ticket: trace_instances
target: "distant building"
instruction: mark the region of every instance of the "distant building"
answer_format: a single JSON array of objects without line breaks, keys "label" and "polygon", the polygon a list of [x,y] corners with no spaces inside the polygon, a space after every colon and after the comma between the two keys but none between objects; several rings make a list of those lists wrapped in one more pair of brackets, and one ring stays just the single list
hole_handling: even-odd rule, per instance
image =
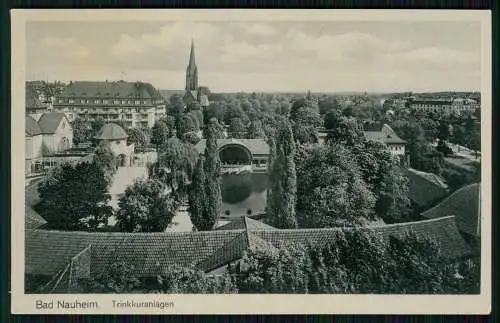
[{"label": "distant building", "polygon": [[456,114],[472,113],[481,106],[476,100],[468,98],[437,99],[420,99],[410,98],[407,103],[410,109],[414,111],[435,112],[449,114],[453,113]]},{"label": "distant building", "polygon": [[103,142],[107,144],[116,158],[118,167],[129,166],[133,163],[134,145],[135,144],[127,145],[127,140],[128,136],[124,129],[120,126],[116,124],[112,123],[108,123],[103,126],[93,138],[97,140],[101,143]]},{"label": "distant building", "polygon": [[109,82],[97,82],[80,81],[76,82],[71,82],[59,96],[54,100],[54,111],[64,113],[71,122],[78,117],[88,120],[94,120],[100,116],[107,122],[114,122],[121,121],[130,127],[152,127],[156,119],[160,118],[165,115],[165,102],[158,90],[153,87],[150,83],[117,81]]},{"label": "distant building", "polygon": [[201,108],[205,108],[209,106],[208,94],[210,94],[208,87],[198,85],[198,71],[197,66],[195,61],[194,44],[195,43],[191,42],[191,46],[189,62],[186,71],[186,80],[185,93],[183,99],[186,105],[196,102],[200,104]]},{"label": "distant building", "polygon": [[390,126],[386,124],[376,123],[363,125],[364,137],[368,140],[379,142],[385,144],[388,148],[392,155],[399,156],[405,156],[405,149],[406,141],[400,138]]},{"label": "distant building", "polygon": [[25,172],[27,176],[33,173],[41,173],[45,167],[44,162],[47,156],[53,156],[66,151],[72,148],[73,132],[71,125],[64,114],[51,112],[42,114],[37,122],[32,116],[26,116],[25,121]]},{"label": "distant building", "polygon": [[[220,158],[223,170],[225,169],[244,167],[257,170],[267,170],[267,162],[270,152],[269,147],[265,140],[261,139],[218,139],[217,141],[219,153],[219,158]],[[206,139],[203,139],[194,146],[200,154],[204,153],[206,145]]]}]

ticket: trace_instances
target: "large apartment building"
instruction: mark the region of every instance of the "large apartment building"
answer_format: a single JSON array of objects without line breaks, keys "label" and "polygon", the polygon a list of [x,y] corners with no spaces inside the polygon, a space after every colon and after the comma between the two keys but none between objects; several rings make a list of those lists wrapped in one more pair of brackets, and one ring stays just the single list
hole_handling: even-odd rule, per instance
[{"label": "large apartment building", "polygon": [[476,111],[476,109],[480,108],[480,104],[476,100],[469,98],[436,99],[418,99],[410,98],[407,103],[410,109],[416,111],[435,112],[461,114],[468,113],[472,113]]},{"label": "large apartment building", "polygon": [[54,111],[64,113],[70,122],[74,120],[78,117],[88,120],[93,120],[101,116],[107,122],[121,122],[130,127],[152,127],[157,119],[165,115],[166,104],[158,90],[148,83],[138,82],[112,81],[98,82],[78,81],[76,82],[70,82],[62,93],[54,100],[53,105]]}]

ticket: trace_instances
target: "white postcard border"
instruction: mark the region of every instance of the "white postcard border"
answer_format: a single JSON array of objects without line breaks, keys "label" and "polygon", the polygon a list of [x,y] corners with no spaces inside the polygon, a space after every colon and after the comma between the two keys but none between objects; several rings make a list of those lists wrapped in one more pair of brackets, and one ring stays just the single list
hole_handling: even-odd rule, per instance
[{"label": "white postcard border", "polygon": [[[12,107],[11,111],[12,149],[11,165],[12,219],[11,309],[13,314],[255,314],[418,314],[486,314],[490,312],[491,300],[491,114],[492,107],[491,20],[491,11],[443,10],[362,10],[309,10],[305,11],[291,10],[106,10],[30,10],[11,10],[12,32],[11,50],[12,72],[11,79]],[[482,165],[481,205],[482,215],[482,249],[481,294],[474,295],[277,295],[258,294],[253,295],[233,294],[228,295],[126,294],[66,294],[62,295],[42,294],[24,294],[24,141],[26,40],[25,25],[28,21],[170,21],[186,20],[197,21],[229,21],[288,20],[307,21],[333,19],[340,21],[465,21],[480,21],[482,26],[482,62],[481,115]],[[99,308],[36,310],[36,300],[61,301],[97,302]],[[113,308],[113,301],[133,301],[161,301],[171,305],[166,308]]]}]

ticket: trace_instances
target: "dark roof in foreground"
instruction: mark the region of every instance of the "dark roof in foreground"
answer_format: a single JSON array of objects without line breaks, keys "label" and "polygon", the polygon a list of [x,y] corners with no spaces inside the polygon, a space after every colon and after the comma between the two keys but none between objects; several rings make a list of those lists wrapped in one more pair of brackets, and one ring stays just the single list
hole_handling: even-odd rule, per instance
[{"label": "dark roof in foreground", "polygon": [[424,172],[409,168],[407,174],[409,181],[409,196],[412,201],[420,207],[428,206],[447,195],[449,191],[448,186],[440,177],[432,173]]},{"label": "dark roof in foreground", "polygon": [[[269,147],[265,140],[261,139],[237,139],[231,138],[233,139],[217,139],[218,148],[230,144],[235,144],[242,145],[249,149],[252,154],[261,155],[268,155],[270,152]],[[206,145],[206,139],[201,139],[195,146],[199,153],[203,153],[205,149]]]},{"label": "dark roof in foreground", "polygon": [[44,113],[40,118],[38,122],[38,124],[43,134],[54,134],[59,126],[63,118],[65,118],[65,114],[63,113],[52,112],[48,113]]},{"label": "dark roof in foreground", "polygon": [[38,124],[35,119],[34,119],[30,116],[26,116],[25,119],[25,134],[29,136],[34,136],[39,135],[41,134],[41,130]]},{"label": "dark roof in foreground", "polygon": [[25,205],[25,229],[36,229],[41,227],[48,223],[47,222],[47,221],[33,209],[30,205],[26,204]]},{"label": "dark roof in foreground", "polygon": [[[207,272],[225,265],[242,257],[244,251],[251,248],[273,245],[284,242],[321,246],[333,240],[340,231],[352,230],[354,228],[327,228],[323,229],[301,229],[283,230],[255,229],[219,230],[204,232],[123,233],[97,233],[39,230],[25,230],[25,274],[52,275],[62,272],[69,265],[82,278],[101,272],[107,264],[117,261],[124,261],[133,265],[135,273],[140,276],[154,276],[160,273],[166,266],[176,264],[185,266],[194,265],[199,269]],[[361,230],[371,230],[385,237],[403,237],[413,231],[417,236],[435,239],[440,246],[443,256],[453,258],[471,255],[471,250],[458,231],[454,218],[450,216],[437,219],[415,222],[379,226],[365,227]],[[88,253],[85,263],[79,258],[85,249]]]},{"label": "dark roof in foreground", "polygon": [[104,125],[103,126],[94,137],[94,139],[105,140],[113,140],[124,139],[128,138],[128,136],[124,129],[119,125],[114,123],[108,123]]},{"label": "dark roof in foreground", "polygon": [[460,230],[471,235],[479,237],[480,235],[480,183],[474,183],[463,187],[456,191],[436,206],[422,213],[422,216],[428,219],[433,219],[451,215],[455,216],[457,225]]}]

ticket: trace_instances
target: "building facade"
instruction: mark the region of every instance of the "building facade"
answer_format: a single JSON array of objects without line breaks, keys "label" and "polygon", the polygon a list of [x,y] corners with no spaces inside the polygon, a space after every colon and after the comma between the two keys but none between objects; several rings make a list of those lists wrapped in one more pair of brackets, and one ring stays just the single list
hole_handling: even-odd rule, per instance
[{"label": "building facade", "polygon": [[386,124],[375,123],[373,124],[364,124],[363,129],[364,135],[366,139],[385,144],[392,155],[397,156],[405,156],[405,149],[406,141],[400,138],[390,126]]},{"label": "building facade", "polygon": [[112,81],[98,82],[77,81],[79,82],[71,82],[60,95],[55,100],[53,105],[55,112],[65,113],[70,123],[78,117],[88,120],[94,120],[100,116],[107,122],[122,122],[130,127],[152,127],[155,121],[165,115],[165,102],[158,90],[148,83],[138,82]]},{"label": "building facade", "polygon": [[454,114],[459,114],[472,113],[481,107],[477,100],[467,98],[439,99],[430,100],[426,100],[410,98],[407,103],[411,111],[435,112],[439,113]]},{"label": "building facade", "polygon": [[26,116],[25,121],[25,174],[28,176],[34,173],[41,173],[49,169],[62,162],[80,158],[80,156],[70,156],[66,154],[73,146],[73,131],[71,126],[65,115],[61,113],[50,112],[42,114],[38,120],[30,116]]}]

